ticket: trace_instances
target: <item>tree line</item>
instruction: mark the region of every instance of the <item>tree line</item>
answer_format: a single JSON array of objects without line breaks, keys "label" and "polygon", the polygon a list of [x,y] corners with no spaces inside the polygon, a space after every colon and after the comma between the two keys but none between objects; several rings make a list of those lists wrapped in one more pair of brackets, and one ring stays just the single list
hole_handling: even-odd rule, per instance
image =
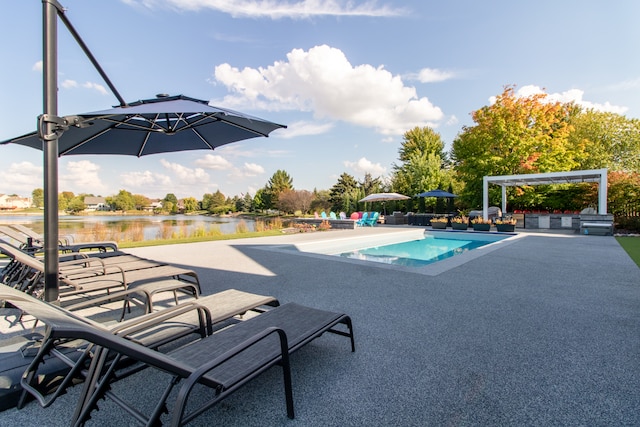
[{"label": "tree line", "polygon": [[[473,125],[463,127],[447,152],[439,133],[428,127],[416,127],[405,132],[398,151],[398,157],[389,176],[374,177],[367,173],[361,182],[344,171],[330,189],[294,189],[292,177],[284,170],[278,170],[254,196],[247,194],[229,197],[220,192],[204,194],[200,201],[191,196],[179,202],[173,193],[162,199],[162,211],[176,213],[179,208],[187,212],[201,210],[213,213],[242,211],[249,212],[276,210],[286,213],[306,214],[323,210],[351,212],[356,210],[379,209],[380,205],[363,204],[358,201],[369,194],[379,192],[396,192],[410,196],[440,187],[461,196],[447,206],[441,199],[412,198],[405,202],[387,202],[388,208],[406,211],[450,211],[479,208],[482,203],[482,178],[487,175],[503,175],[609,168],[609,211],[615,214],[640,210],[640,121],[617,114],[585,109],[574,103],[551,102],[544,93],[523,97],[515,95],[515,86],[506,86],[494,102],[471,113]],[[597,195],[593,184],[575,185],[523,186],[508,188],[509,209],[580,209],[596,203]],[[143,209],[151,203],[148,198],[121,190],[118,194],[107,198],[109,204],[117,210]],[[81,208],[81,197],[64,191],[60,196],[60,208],[71,210]],[[490,188],[490,203],[500,204],[500,188]],[[43,197],[36,197],[37,189],[33,194],[34,204]]]}]

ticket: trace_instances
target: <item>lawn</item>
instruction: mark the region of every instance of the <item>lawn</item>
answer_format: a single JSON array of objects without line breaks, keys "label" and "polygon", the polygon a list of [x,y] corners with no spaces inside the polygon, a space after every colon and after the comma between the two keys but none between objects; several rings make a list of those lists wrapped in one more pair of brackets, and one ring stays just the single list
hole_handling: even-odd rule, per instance
[{"label": "lawn", "polygon": [[616,238],[619,243],[625,250],[638,266],[640,267],[640,237],[630,237],[624,236],[626,237],[618,237]]}]

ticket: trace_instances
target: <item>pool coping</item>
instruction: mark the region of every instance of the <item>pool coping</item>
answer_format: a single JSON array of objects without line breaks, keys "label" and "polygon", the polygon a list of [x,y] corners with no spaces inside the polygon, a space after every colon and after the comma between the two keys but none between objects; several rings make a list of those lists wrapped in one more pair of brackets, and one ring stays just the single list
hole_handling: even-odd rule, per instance
[{"label": "pool coping", "polygon": [[[304,242],[296,244],[265,246],[254,246],[258,249],[282,253],[346,263],[431,276],[436,276],[471,261],[516,242],[524,234],[516,233],[487,233],[472,231],[463,231],[445,230],[405,229],[399,232],[382,235],[371,235],[355,237],[351,236],[310,242]],[[396,265],[336,256],[342,249],[335,249],[327,253],[307,251],[300,249],[315,246],[322,248],[334,248],[338,245],[344,244],[348,242],[350,246],[354,246],[356,240],[361,241],[363,246],[374,241],[383,244],[391,244],[418,238],[426,234],[437,235],[449,238],[455,236],[477,241],[479,237],[497,239],[495,241],[481,247],[423,266],[408,266]]]}]

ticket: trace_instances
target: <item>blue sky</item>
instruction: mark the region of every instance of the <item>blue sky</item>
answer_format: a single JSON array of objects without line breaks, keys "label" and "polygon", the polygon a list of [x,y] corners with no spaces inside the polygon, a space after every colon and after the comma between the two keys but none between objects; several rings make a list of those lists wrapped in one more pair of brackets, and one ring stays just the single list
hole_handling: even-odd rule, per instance
[{"label": "blue sky", "polygon": [[[141,158],[118,156],[70,156],[59,159],[59,190],[107,196],[123,190],[160,198],[170,191],[180,197],[197,197],[220,190],[227,196],[256,193],[279,168],[288,171],[296,189],[329,189],[344,171],[361,180],[365,173],[389,178],[404,132],[416,126],[430,126],[440,133],[448,148],[463,126],[472,125],[470,113],[490,103],[490,98],[501,93],[505,85],[516,85],[522,95],[543,91],[553,99],[577,102],[592,108],[640,118],[640,58],[638,54],[640,3],[636,0],[606,2],[593,0],[539,1],[460,1],[226,0],[128,0],[96,1],[62,0],[67,16],[127,102],[154,97],[157,93],[182,94],[288,125],[288,129],[275,131],[271,136],[223,146],[216,150],[154,155]],[[36,118],[42,111],[42,6],[39,0],[25,0],[5,5],[0,33],[4,48],[0,77],[0,141],[35,130]],[[62,24],[58,21],[59,115],[103,110],[119,103]],[[29,196],[34,188],[42,187],[42,152],[17,145],[0,147],[0,192]]]}]

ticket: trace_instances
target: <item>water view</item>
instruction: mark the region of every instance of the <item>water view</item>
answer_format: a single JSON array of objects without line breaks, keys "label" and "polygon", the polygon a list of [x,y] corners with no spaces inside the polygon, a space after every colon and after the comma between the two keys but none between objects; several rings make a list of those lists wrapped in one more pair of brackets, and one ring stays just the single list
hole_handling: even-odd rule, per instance
[{"label": "water view", "polygon": [[[172,215],[140,216],[130,215],[116,216],[112,215],[72,216],[67,215],[59,217],[59,236],[70,236],[76,242],[83,242],[95,240],[112,240],[118,242],[182,238],[256,231],[256,220],[246,219],[234,217],[218,217],[198,215]],[[1,215],[0,224],[22,224],[31,228],[41,234],[45,231],[43,217],[34,215]]]}]

